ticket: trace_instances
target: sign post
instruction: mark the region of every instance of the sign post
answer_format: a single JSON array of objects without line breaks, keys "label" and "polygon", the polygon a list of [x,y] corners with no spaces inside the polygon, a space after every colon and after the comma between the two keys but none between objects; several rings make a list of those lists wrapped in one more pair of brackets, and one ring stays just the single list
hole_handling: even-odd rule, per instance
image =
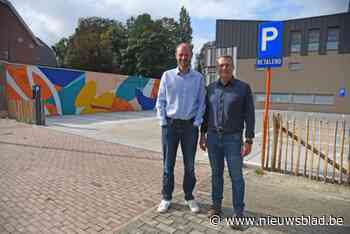
[{"label": "sign post", "polygon": [[[270,91],[272,75],[271,67],[278,67],[282,66],[283,62],[282,40],[283,30],[283,26],[282,22],[278,21],[273,21],[259,24],[258,33],[258,45],[256,67],[261,68],[267,68],[266,73],[266,84],[265,82],[266,91],[264,111],[263,120],[263,133],[261,159],[261,167],[265,169],[265,157],[268,126],[269,117],[270,97]],[[268,162],[266,164],[268,167]]]}]

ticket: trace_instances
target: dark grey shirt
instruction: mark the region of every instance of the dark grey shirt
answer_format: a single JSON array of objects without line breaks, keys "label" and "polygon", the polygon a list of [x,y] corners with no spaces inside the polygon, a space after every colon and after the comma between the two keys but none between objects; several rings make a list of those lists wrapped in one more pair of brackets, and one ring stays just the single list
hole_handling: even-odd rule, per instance
[{"label": "dark grey shirt", "polygon": [[247,83],[237,79],[233,79],[225,85],[219,80],[212,83],[207,87],[206,102],[206,109],[203,122],[201,128],[201,132],[213,131],[214,132],[221,128],[223,129],[223,133],[242,133],[245,126],[246,129],[245,134],[245,138],[254,138],[255,120],[255,111],[251,88]]}]

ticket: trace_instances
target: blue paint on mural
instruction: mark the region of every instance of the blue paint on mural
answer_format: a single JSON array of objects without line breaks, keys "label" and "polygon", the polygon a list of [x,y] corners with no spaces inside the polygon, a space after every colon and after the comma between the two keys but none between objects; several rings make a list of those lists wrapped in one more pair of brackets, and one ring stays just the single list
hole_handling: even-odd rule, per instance
[{"label": "blue paint on mural", "polygon": [[115,95],[118,97],[122,98],[123,100],[130,101],[136,97],[136,89],[141,89],[142,91],[145,86],[146,86],[150,79],[136,76],[128,76],[128,78],[119,86]]},{"label": "blue paint on mural", "polygon": [[143,95],[142,91],[141,91],[138,89],[136,89],[136,95],[138,102],[141,106],[143,110],[151,110],[155,107],[156,101],[158,99],[154,98],[150,98]]},{"label": "blue paint on mural", "polygon": [[63,114],[76,114],[76,110],[75,103],[76,98],[79,94],[82,88],[84,87],[85,83],[85,76],[83,73],[80,77],[74,80],[66,86],[59,91],[59,95],[61,100],[62,106],[62,110]]},{"label": "blue paint on mural", "polygon": [[55,69],[42,67],[38,66],[38,67],[49,79],[52,83],[59,86],[64,87],[85,73],[83,72],[75,71],[71,70]]}]

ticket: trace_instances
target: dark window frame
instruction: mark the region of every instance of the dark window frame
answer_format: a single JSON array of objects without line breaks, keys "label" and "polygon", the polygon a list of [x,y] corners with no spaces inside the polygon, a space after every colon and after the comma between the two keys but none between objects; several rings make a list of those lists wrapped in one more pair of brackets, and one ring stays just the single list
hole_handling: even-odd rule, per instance
[{"label": "dark window frame", "polygon": [[[292,54],[300,54],[302,50],[302,41],[303,43],[302,31],[300,30],[292,30],[294,31],[290,31],[290,43],[289,52]],[[298,51],[292,51],[293,45],[293,35],[298,34],[296,33],[300,34],[300,47]]]},{"label": "dark window frame", "polygon": [[[308,30],[307,41],[307,52],[310,53],[319,52],[320,50],[321,40],[320,42],[321,33],[320,28],[312,28]],[[311,43],[310,40],[310,34],[313,32],[318,32],[318,40],[317,45],[318,43],[318,48],[313,50],[310,50],[310,44],[316,44],[316,42]]]},{"label": "dark window frame", "polygon": [[[334,26],[336,27],[328,27],[327,30],[326,46],[326,51],[339,51],[340,37],[340,27],[338,26]],[[330,30],[336,30],[338,31],[337,40],[337,47],[336,49],[330,48],[328,48],[329,38],[329,34]]]}]

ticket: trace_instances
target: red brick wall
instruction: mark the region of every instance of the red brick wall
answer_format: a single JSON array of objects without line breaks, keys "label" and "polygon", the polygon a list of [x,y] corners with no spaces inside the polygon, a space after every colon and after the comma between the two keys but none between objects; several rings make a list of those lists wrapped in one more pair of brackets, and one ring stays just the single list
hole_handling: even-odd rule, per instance
[{"label": "red brick wall", "polygon": [[[38,58],[36,50],[37,46],[38,46],[15,15],[6,4],[0,4],[0,20],[1,24],[0,31],[0,58],[12,62],[32,64],[36,64]],[[6,52],[8,53],[7,58],[6,57]]]}]

